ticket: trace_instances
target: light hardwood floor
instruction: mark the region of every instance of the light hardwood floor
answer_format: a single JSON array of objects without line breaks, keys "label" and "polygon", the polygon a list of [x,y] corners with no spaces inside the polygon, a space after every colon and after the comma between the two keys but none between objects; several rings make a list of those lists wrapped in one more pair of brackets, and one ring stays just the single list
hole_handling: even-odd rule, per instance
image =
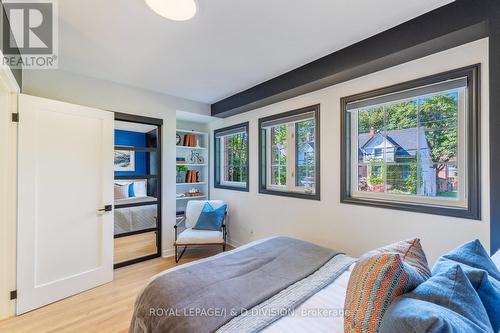
[{"label": "light hardwood floor", "polygon": [[146,256],[157,252],[156,240],[156,232],[150,232],[148,233],[140,234],[124,237],[114,239],[114,263],[118,263],[137,258]]},{"label": "light hardwood floor", "polygon": [[[152,276],[176,265],[174,258],[159,258],[115,270],[114,281],[107,284],[19,316],[0,321],[0,332],[19,333],[40,333],[53,332],[84,333],[127,332],[132,314],[135,298],[141,289]],[[220,253],[220,247],[207,247],[203,248],[187,250],[178,265]]]}]

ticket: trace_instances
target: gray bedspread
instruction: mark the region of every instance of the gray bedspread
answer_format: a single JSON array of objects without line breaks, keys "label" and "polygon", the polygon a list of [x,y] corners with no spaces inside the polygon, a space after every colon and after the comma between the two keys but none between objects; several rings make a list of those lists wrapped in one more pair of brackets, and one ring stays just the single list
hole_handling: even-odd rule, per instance
[{"label": "gray bedspread", "polygon": [[137,299],[129,333],[178,332],[214,332],[242,313],[264,302],[297,282],[314,273],[339,253],[307,242],[285,237],[278,237],[215,259],[188,266],[160,275],[150,282]]}]

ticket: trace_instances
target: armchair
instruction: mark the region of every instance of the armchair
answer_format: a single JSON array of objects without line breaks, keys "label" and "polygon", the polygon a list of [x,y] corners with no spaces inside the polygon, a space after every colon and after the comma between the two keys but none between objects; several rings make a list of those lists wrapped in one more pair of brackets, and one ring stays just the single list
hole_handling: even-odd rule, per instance
[{"label": "armchair", "polygon": [[[226,247],[227,227],[226,228],[227,218],[227,211],[224,217],[224,221],[220,231],[208,230],[197,230],[193,229],[197,222],[205,203],[209,203],[212,207],[217,208],[223,205],[225,203],[220,200],[213,200],[205,201],[192,200],[187,203],[186,211],[186,215],[184,219],[180,221],[174,226],[175,238],[174,246],[175,250],[175,259],[176,263],[180,260],[188,246],[216,246],[222,246],[222,250],[224,253]],[[182,252],[178,255],[178,247],[183,247]]]}]

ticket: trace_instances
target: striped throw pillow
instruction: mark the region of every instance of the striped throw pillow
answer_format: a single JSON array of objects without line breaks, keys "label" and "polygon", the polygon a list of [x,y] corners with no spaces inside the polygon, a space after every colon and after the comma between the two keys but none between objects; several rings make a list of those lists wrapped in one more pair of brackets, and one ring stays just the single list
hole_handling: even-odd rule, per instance
[{"label": "striped throw pillow", "polygon": [[344,333],[373,333],[378,332],[383,314],[395,298],[403,294],[411,291],[431,276],[425,254],[422,249],[419,239],[415,239],[400,242],[371,251],[362,256],[352,271],[348,285],[344,308]]}]

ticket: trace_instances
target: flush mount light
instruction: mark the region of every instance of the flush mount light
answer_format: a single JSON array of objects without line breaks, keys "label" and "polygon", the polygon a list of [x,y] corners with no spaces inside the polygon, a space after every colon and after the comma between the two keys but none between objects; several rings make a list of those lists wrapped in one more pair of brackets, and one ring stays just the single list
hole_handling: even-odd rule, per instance
[{"label": "flush mount light", "polygon": [[155,11],[158,14],[168,19],[178,21],[183,21],[188,20],[194,17],[197,11],[197,5],[196,0],[145,0],[149,7]]}]

